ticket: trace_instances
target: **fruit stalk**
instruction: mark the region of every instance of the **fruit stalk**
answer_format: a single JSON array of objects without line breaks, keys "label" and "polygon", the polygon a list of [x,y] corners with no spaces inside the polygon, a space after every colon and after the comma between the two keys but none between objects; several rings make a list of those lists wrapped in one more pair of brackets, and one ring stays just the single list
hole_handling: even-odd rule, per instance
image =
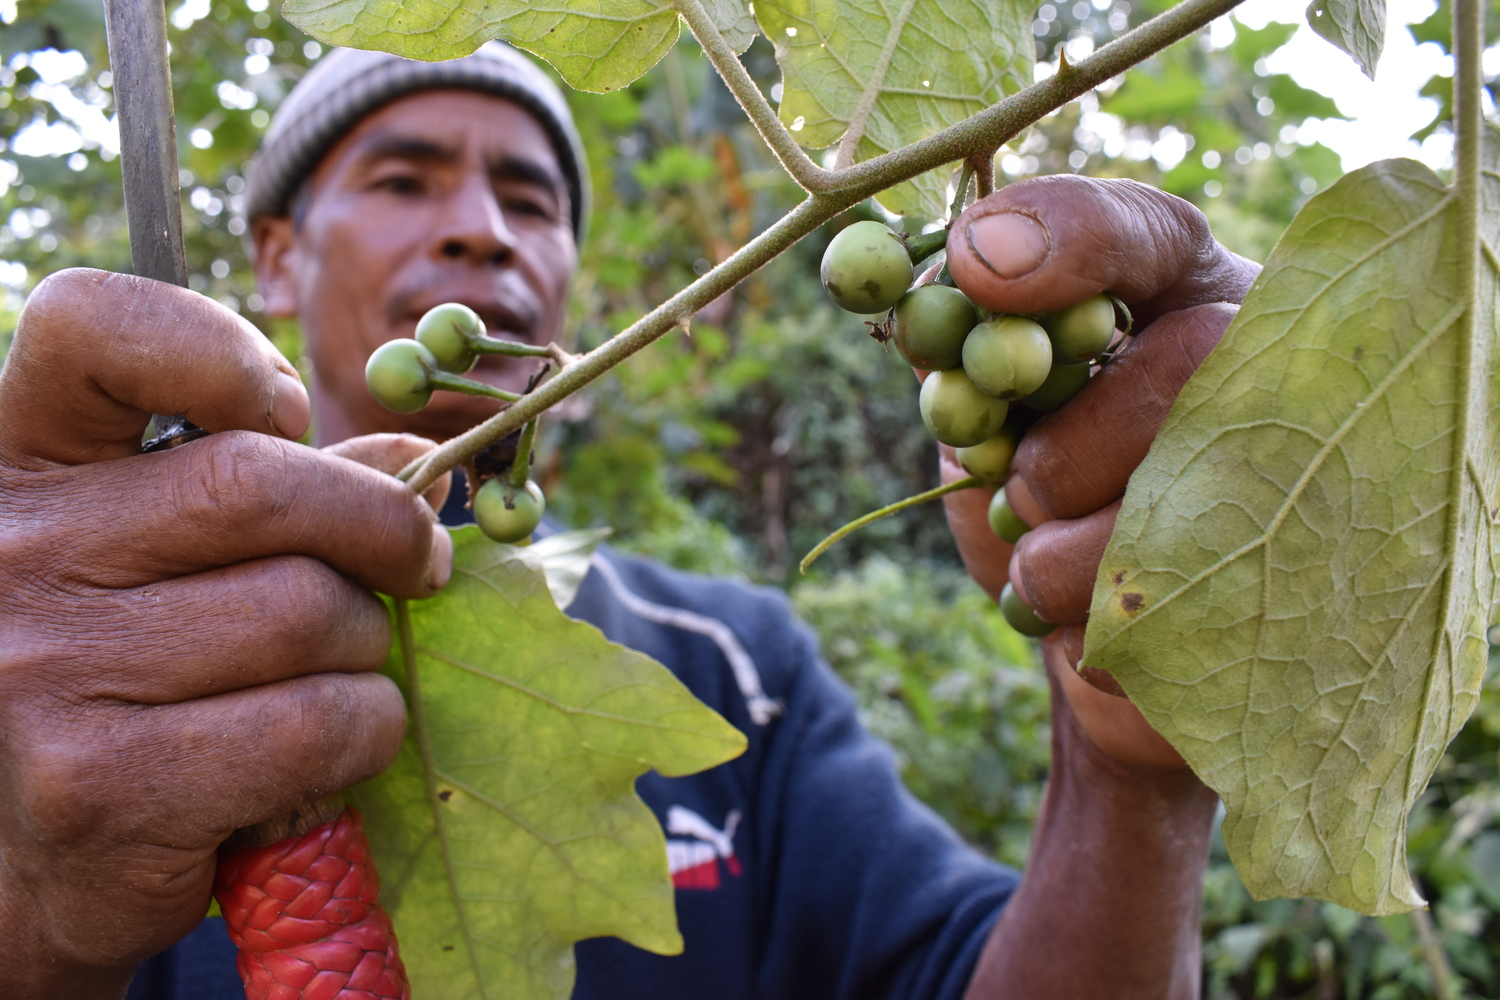
[{"label": "fruit stalk", "polygon": [[307,832],[266,846],[242,849],[221,856],[213,890],[239,953],[237,965],[249,1000],[410,1000],[410,991],[389,916],[378,904],[378,878],[358,813],[348,808]]}]

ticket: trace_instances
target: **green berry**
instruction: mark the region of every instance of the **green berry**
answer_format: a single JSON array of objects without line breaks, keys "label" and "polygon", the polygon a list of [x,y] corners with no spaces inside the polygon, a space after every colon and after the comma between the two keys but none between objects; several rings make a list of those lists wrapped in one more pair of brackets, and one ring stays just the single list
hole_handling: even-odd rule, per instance
[{"label": "green berry", "polygon": [[482,531],[490,538],[498,542],[515,543],[529,538],[541,521],[545,508],[545,498],[535,481],[528,480],[521,490],[509,486],[499,478],[491,478],[478,490],[473,506],[475,517]]},{"label": "green berry", "polygon": [[1024,635],[1032,637],[1040,637],[1048,635],[1059,626],[1043,621],[1036,612],[1021,600],[1010,583],[1007,583],[1000,596],[999,603],[1003,615],[1012,628]]},{"label": "green berry", "polygon": [[463,374],[472,369],[478,357],[472,346],[472,342],[486,333],[484,323],[472,309],[460,303],[445,303],[427,311],[417,324],[415,338],[431,351],[441,369],[454,374]]},{"label": "green berry", "polygon": [[992,437],[1001,430],[1009,405],[979,391],[960,368],[931,373],[923,383],[919,397],[919,405],[922,418],[930,433],[941,443],[956,447],[967,447],[980,444]]},{"label": "green berry", "polygon": [[997,536],[1013,545],[1026,533],[1031,529],[1015,512],[1009,503],[1004,490],[996,490],[988,509],[988,521]]},{"label": "green berry", "polygon": [[929,284],[907,292],[896,305],[893,340],[898,352],[912,367],[932,371],[944,370],[956,367],[961,363],[963,341],[978,319],[975,308],[965,295],[957,289],[947,285]]},{"label": "green berry", "polygon": [[1092,360],[1107,348],[1115,333],[1115,308],[1109,296],[1100,294],[1046,317],[1044,323],[1053,346],[1055,363],[1064,365],[1081,364]]},{"label": "green berry", "polygon": [[422,409],[430,399],[433,389],[429,382],[429,373],[437,369],[437,363],[431,351],[416,340],[396,339],[381,345],[369,358],[366,368],[366,381],[373,395],[386,408],[398,413],[413,413]]},{"label": "green berry", "polygon": [[1043,328],[1033,321],[1017,316],[1002,315],[982,322],[973,328],[965,340],[963,350],[963,367],[968,376],[981,391],[998,399],[1011,400],[1029,395],[1043,385],[1052,365],[1052,347]]},{"label": "green berry", "polygon": [[848,226],[833,238],[823,256],[820,272],[823,285],[834,302],[847,311],[863,314],[883,312],[895,305],[907,291],[912,279],[913,269],[905,244],[881,222],[863,221]]},{"label": "green berry", "polygon": [[977,445],[957,449],[957,458],[961,466],[971,475],[985,482],[1002,482],[1008,477],[1011,463],[1018,441],[1008,428],[1003,427],[996,435]]},{"label": "green berry", "polygon": [[1065,404],[1080,390],[1090,377],[1090,366],[1086,364],[1055,364],[1040,387],[1020,401],[1027,407],[1042,412],[1053,412]]}]

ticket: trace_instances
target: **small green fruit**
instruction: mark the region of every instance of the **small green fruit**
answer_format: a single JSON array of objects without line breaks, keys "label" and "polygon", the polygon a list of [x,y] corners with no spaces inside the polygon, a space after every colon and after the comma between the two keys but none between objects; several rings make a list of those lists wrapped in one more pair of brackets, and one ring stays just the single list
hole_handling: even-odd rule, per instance
[{"label": "small green fruit", "polygon": [[366,368],[366,381],[373,395],[386,408],[398,413],[413,413],[423,409],[430,399],[433,391],[428,378],[429,373],[438,369],[437,362],[430,350],[416,340],[396,339],[381,345],[369,358]]},{"label": "small green fruit", "polygon": [[988,522],[997,536],[1013,545],[1031,529],[1015,512],[1009,503],[1004,490],[996,490],[988,509]]},{"label": "small green fruit", "polygon": [[896,304],[893,341],[899,353],[912,367],[932,371],[945,370],[961,365],[963,341],[978,319],[975,308],[965,295],[957,289],[946,285],[929,284],[910,291]]},{"label": "small green fruit", "polygon": [[441,369],[454,374],[463,374],[472,369],[478,357],[472,346],[472,341],[485,334],[485,325],[479,316],[470,308],[460,303],[445,303],[427,311],[417,325],[414,337],[431,351]]},{"label": "small green fruit", "polygon": [[883,312],[895,305],[907,291],[912,279],[913,269],[905,244],[881,222],[863,221],[848,226],[832,239],[822,259],[820,274],[824,286],[835,303],[847,311],[863,314]]},{"label": "small green fruit", "polygon": [[922,418],[929,431],[939,442],[956,447],[969,447],[983,443],[999,432],[1006,416],[1008,405],[979,391],[960,368],[931,373],[923,383],[919,397],[919,405]]},{"label": "small green fruit", "polygon": [[1043,328],[1033,321],[1017,316],[1002,315],[980,323],[972,329],[965,340],[962,355],[964,371],[981,391],[997,399],[1011,400],[1030,395],[1044,384],[1052,364],[1052,347]]},{"label": "small green fruit", "polygon": [[1032,637],[1046,636],[1056,629],[1057,625],[1043,621],[1035,612],[1019,598],[1011,584],[1007,583],[1000,596],[999,603],[1003,615],[1012,628],[1024,635]]},{"label": "small green fruit", "polygon": [[1090,366],[1086,364],[1055,364],[1041,386],[1036,391],[1020,400],[1023,405],[1041,412],[1052,412],[1062,407],[1080,390],[1090,377]]},{"label": "small green fruit", "polygon": [[522,490],[509,487],[500,478],[491,478],[479,490],[474,501],[473,508],[476,520],[486,536],[498,542],[515,543],[529,538],[541,521],[545,510],[545,498],[535,481],[528,480]]},{"label": "small green fruit", "polygon": [[1053,345],[1055,363],[1068,365],[1085,363],[1092,360],[1107,348],[1115,333],[1115,308],[1109,296],[1100,294],[1052,314],[1043,321]]},{"label": "small green fruit", "polygon": [[961,466],[972,476],[989,483],[1002,482],[1008,477],[1011,463],[1017,446],[1017,440],[1008,428],[1003,427],[997,434],[978,445],[958,448],[957,458]]}]

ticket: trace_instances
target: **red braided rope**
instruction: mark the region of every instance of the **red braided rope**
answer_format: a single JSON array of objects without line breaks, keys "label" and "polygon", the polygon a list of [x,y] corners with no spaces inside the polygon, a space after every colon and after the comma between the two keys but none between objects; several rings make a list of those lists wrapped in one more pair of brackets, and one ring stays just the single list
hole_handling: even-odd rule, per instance
[{"label": "red braided rope", "polygon": [[389,916],[378,904],[378,878],[358,813],[347,808],[341,815],[303,835],[265,847],[242,850],[220,859],[214,891],[234,942],[239,948],[238,967],[250,1000],[410,1000],[410,991]]}]

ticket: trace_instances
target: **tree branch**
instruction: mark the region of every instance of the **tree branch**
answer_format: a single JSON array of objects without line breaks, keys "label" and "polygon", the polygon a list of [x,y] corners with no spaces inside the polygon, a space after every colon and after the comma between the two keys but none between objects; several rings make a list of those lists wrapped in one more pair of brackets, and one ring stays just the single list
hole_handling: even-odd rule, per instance
[{"label": "tree branch", "polygon": [[815,193],[826,189],[831,174],[812,161],[780,121],[776,111],[770,105],[699,0],[675,0],[675,6],[715,68],[767,145],[794,180],[808,192]]},{"label": "tree branch", "polygon": [[[416,493],[424,492],[436,479],[660,338],[831,218],[869,196],[938,166],[995,149],[1034,122],[1236,7],[1243,0],[1188,0],[1097,51],[1065,75],[1039,83],[923,141],[831,174],[816,167],[792,141],[698,0],[675,0],[691,29],[789,172],[798,177],[791,163],[802,162],[815,173],[808,173],[810,197],[730,257],[613,338],[564,367],[557,376],[500,413],[430,453],[408,481]],[[795,159],[776,146],[782,137],[797,151]],[[763,117],[775,128],[761,127]]]}]

